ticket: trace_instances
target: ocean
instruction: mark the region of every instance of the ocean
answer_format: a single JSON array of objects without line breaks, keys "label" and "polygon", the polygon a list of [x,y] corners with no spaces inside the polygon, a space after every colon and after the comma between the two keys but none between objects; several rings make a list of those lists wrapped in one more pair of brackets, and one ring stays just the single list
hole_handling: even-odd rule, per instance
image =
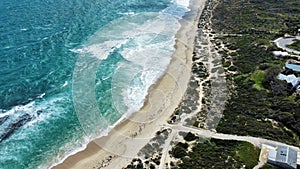
[{"label": "ocean", "polygon": [[22,169],[49,168],[57,164],[70,155],[82,150],[92,139],[106,135],[113,126],[142,107],[149,88],[163,74],[171,60],[172,54],[175,50],[175,35],[180,27],[179,21],[188,10],[189,0],[179,0],[175,1],[167,0],[117,0],[113,1],[103,0],[43,0],[0,0],[0,147],[0,169]]}]

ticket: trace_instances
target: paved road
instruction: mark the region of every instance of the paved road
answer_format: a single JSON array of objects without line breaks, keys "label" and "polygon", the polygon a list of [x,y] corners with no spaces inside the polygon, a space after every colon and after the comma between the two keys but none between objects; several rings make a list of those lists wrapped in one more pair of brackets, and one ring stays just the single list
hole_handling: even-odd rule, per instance
[{"label": "paved road", "polygon": [[[170,144],[174,137],[176,133],[181,132],[179,131],[187,132],[191,132],[198,135],[199,136],[207,138],[212,138],[224,140],[228,140],[243,141],[248,142],[252,144],[257,147],[262,148],[262,144],[267,144],[273,146],[278,146],[280,145],[285,146],[289,146],[297,151],[300,151],[299,147],[292,146],[276,141],[257,137],[247,136],[241,136],[230,134],[224,134],[215,132],[208,130],[203,129],[190,126],[184,126],[180,124],[164,124],[164,127],[168,127],[168,128],[172,129],[172,131],[169,136],[163,148],[163,152],[159,167],[159,169],[161,169],[165,168],[165,164],[169,165],[170,159],[170,157],[168,153],[169,151],[172,147]],[[254,169],[258,169],[262,167],[266,162],[266,160],[261,157],[261,154],[259,160],[258,164],[254,167]]]},{"label": "paved road", "polygon": [[288,145],[277,141],[265,139],[263,138],[248,136],[241,136],[229,134],[225,134],[213,132],[208,130],[200,129],[201,128],[192,127],[177,125],[171,125],[169,124],[165,126],[172,128],[173,130],[189,132],[195,133],[202,137],[219,139],[224,140],[228,140],[245,141],[250,143],[257,147],[261,148],[262,144],[267,144],[275,146],[281,145],[285,146],[289,146],[297,151],[300,151],[300,149],[297,147]]},{"label": "paved road", "polygon": [[294,40],[300,40],[300,36],[296,36],[295,38],[279,38],[274,41],[276,45],[280,48],[292,53],[297,54],[299,55],[300,53],[300,51],[298,50],[291,49],[286,46],[293,44],[291,43],[294,43]]}]

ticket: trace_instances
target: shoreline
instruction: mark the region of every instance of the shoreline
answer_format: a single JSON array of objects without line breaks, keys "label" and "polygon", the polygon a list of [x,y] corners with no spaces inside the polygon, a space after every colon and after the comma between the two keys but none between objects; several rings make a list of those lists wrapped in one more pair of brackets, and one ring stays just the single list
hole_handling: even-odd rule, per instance
[{"label": "shoreline", "polygon": [[[198,20],[206,2],[202,0],[192,0],[189,7],[191,10],[180,21],[181,27],[177,32],[175,36],[176,40],[175,49],[172,59],[165,73],[149,88],[147,97],[145,99],[144,105],[141,110],[133,114],[128,118],[122,121],[113,128],[111,130],[107,135],[90,142],[83,151],[80,151],[64,159],[62,163],[58,164],[52,168],[56,169],[75,168],[120,168],[125,167],[131,160],[133,158],[137,156],[137,152],[144,146],[167,121],[174,111],[180,102],[185,91],[191,75],[192,56],[194,45],[194,40],[196,35]],[[137,148],[133,150],[129,148],[133,146]],[[192,19],[189,23],[185,18]],[[162,98],[162,93],[164,97]]]}]

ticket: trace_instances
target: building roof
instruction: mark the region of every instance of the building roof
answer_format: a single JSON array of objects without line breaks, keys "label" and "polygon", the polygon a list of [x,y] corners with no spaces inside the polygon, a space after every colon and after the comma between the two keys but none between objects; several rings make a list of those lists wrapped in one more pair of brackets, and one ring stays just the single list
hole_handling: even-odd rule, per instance
[{"label": "building roof", "polygon": [[273,51],[273,54],[276,56],[289,56],[289,53],[287,52],[277,51]]},{"label": "building roof", "polygon": [[280,73],[277,78],[280,80],[284,80],[288,83],[291,83],[293,86],[294,87],[297,85],[300,80],[300,77],[297,78],[294,74],[289,75],[285,75]]},{"label": "building roof", "polygon": [[288,147],[284,146],[278,146],[277,151],[276,157],[276,161],[285,163],[287,159],[288,149]]},{"label": "building roof", "polygon": [[294,149],[289,148],[288,155],[287,164],[295,168],[297,168],[297,153],[298,155],[297,151],[293,150]]},{"label": "building roof", "polygon": [[275,149],[269,149],[268,154],[268,159],[274,161],[276,161],[276,155],[277,153]]},{"label": "building roof", "polygon": [[300,65],[292,64],[286,64],[285,67],[294,71],[299,72],[300,72]]},{"label": "building roof", "polygon": [[268,153],[267,158],[269,163],[274,164],[280,166],[286,166],[283,168],[292,168],[297,169],[297,164],[300,165],[300,152],[298,152],[292,148],[288,146],[280,146],[276,147],[269,145],[263,144],[262,146],[267,148],[268,149]]},{"label": "building roof", "polygon": [[298,152],[297,155],[297,165],[300,165],[300,152]]},{"label": "building roof", "polygon": [[285,146],[278,146],[277,150],[276,159],[277,162],[285,163],[294,168],[297,168],[297,152],[289,147]]}]

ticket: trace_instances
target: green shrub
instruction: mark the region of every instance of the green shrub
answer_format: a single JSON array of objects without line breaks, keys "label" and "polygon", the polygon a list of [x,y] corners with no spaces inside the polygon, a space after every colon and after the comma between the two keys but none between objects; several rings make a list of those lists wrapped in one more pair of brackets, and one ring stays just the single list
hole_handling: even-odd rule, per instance
[{"label": "green shrub", "polygon": [[185,135],[184,140],[188,141],[192,141],[197,139],[198,137],[193,134],[194,133],[188,132],[186,136]]},{"label": "green shrub", "polygon": [[223,65],[225,67],[229,67],[231,64],[231,62],[229,61],[225,61]]},{"label": "green shrub", "polygon": [[236,71],[237,69],[237,67],[235,66],[231,66],[227,69],[230,71]]},{"label": "green shrub", "polygon": [[265,76],[265,72],[260,70],[258,70],[254,72],[251,76],[251,80],[253,80],[255,82],[254,87],[255,88],[259,90],[265,89],[264,88],[262,84],[263,81]]},{"label": "green shrub", "polygon": [[182,158],[186,156],[187,154],[186,150],[184,148],[177,146],[176,146],[172,149],[171,154],[176,158]]}]

